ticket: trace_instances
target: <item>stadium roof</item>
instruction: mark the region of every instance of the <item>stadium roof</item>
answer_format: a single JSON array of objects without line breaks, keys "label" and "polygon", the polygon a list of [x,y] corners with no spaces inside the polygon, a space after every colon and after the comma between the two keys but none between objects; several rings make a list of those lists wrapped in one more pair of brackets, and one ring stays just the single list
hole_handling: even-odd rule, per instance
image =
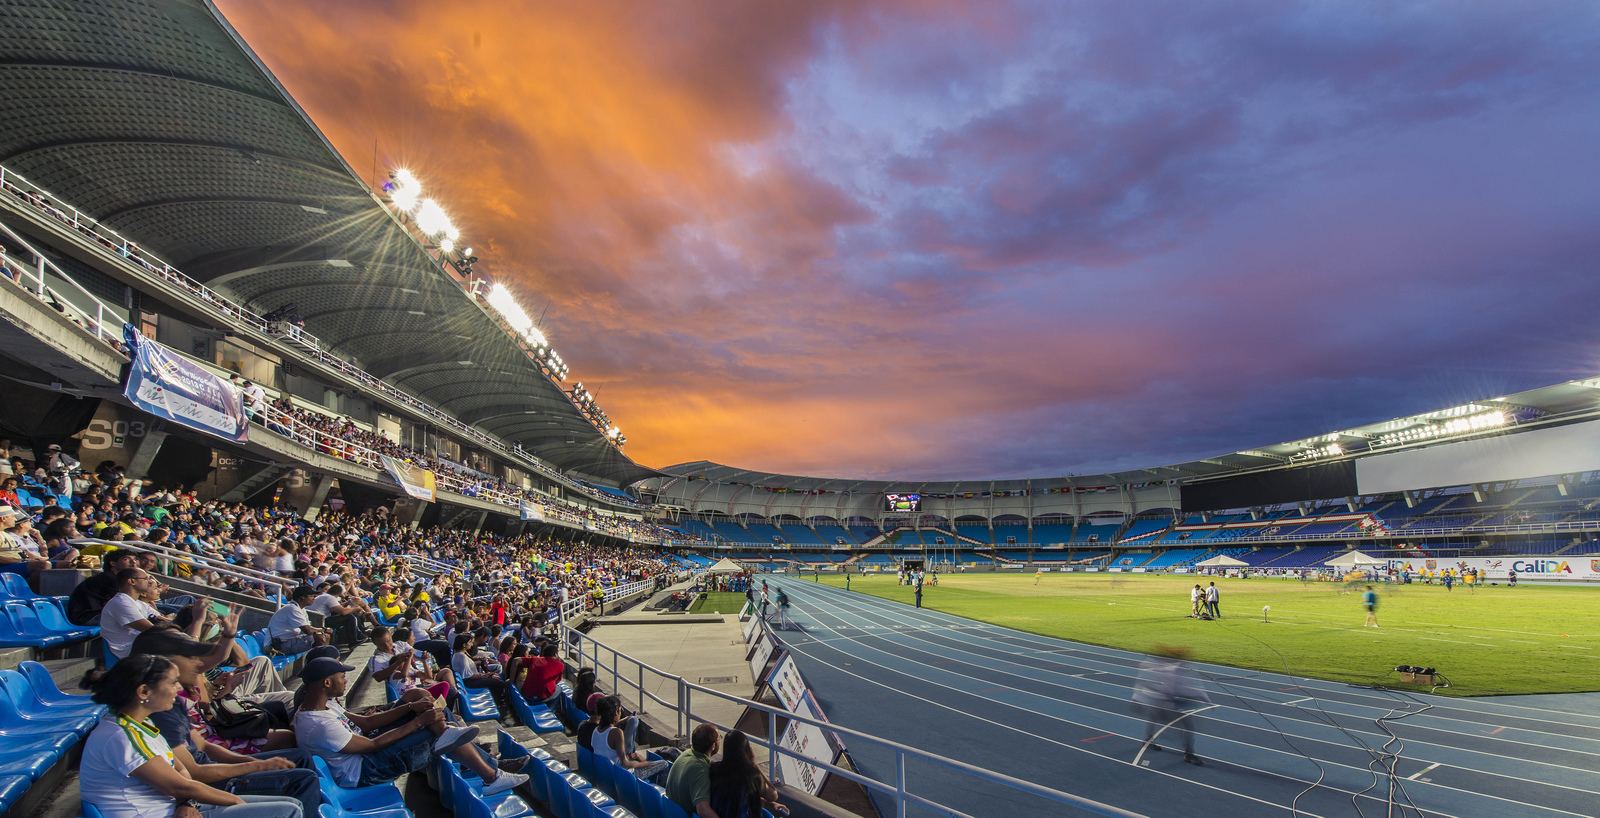
[{"label": "stadium roof", "polygon": [[178,269],[262,314],[293,302],[312,334],[368,371],[494,434],[521,445],[560,468],[625,485],[656,473],[621,455],[494,322],[394,219],[214,7],[200,0],[36,0],[0,3],[0,162],[148,249]]},{"label": "stadium roof", "polygon": [[[1571,381],[1499,397],[1340,430],[1298,440],[1171,465],[1112,472],[1023,479],[942,481],[894,481],[796,476],[744,469],[703,461],[678,464],[662,469],[668,476],[796,491],[819,490],[840,493],[912,492],[944,495],[969,491],[1003,491],[1039,487],[1071,486],[1086,488],[1133,485],[1176,480],[1182,482],[1359,457],[1366,454],[1539,424],[1566,423],[1600,416],[1600,377],[1581,381]],[[1469,420],[1497,416],[1501,424],[1473,426]]]}]

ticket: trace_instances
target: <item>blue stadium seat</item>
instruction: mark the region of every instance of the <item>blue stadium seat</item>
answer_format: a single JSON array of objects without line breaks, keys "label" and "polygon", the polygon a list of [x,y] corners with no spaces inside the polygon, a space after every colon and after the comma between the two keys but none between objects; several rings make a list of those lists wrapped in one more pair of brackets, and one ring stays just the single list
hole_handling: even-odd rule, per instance
[{"label": "blue stadium seat", "polygon": [[441,802],[448,804],[455,816],[470,816],[474,818],[524,818],[535,815],[535,811],[521,796],[513,792],[504,792],[485,798],[482,793],[484,780],[448,757],[439,757],[437,765],[437,778],[439,782]]},{"label": "blue stadium seat", "polygon": [[32,590],[23,576],[12,573],[0,574],[0,593],[7,597],[24,600],[30,600],[41,596]]},{"label": "blue stadium seat", "polygon": [[30,605],[44,628],[50,631],[63,634],[77,640],[93,638],[100,635],[100,628],[96,626],[77,626],[69,622],[54,599],[47,597],[39,597],[31,600]]},{"label": "blue stadium seat", "polygon": [[453,674],[459,702],[462,719],[467,722],[490,721],[499,721],[501,717],[500,710],[494,699],[492,692],[486,689],[467,688],[459,674]]},{"label": "blue stadium seat", "polygon": [[536,799],[548,805],[552,802],[551,794],[557,787],[565,786],[561,778],[571,770],[557,758],[546,758],[541,760],[536,758],[530,765],[537,765],[537,769],[529,769],[531,790]]},{"label": "blue stadium seat", "polygon": [[508,688],[508,696],[514,713],[521,722],[538,734],[561,732],[565,730],[559,718],[549,706],[542,704],[532,705],[528,703],[519,689],[513,686]]},{"label": "blue stadium seat", "polygon": [[87,734],[98,721],[103,710],[97,706],[87,709],[81,708],[49,707],[34,697],[32,688],[25,677],[13,670],[0,670],[0,688],[4,693],[4,700],[18,720],[36,728],[52,732],[72,732],[80,734]]},{"label": "blue stadium seat", "polygon": [[92,711],[97,715],[104,714],[106,707],[93,702],[89,696],[68,694],[60,690],[46,668],[42,664],[30,660],[20,663],[17,672],[26,679],[34,698],[44,707],[61,710],[65,712]]},{"label": "blue stadium seat", "polygon": [[340,816],[348,814],[359,814],[365,818],[376,818],[375,812],[387,818],[391,815],[410,815],[409,810],[405,808],[403,795],[395,784],[391,783],[366,787],[348,788],[338,784],[325,760],[319,756],[313,756],[314,768],[318,774],[320,787],[324,800],[334,806]]}]

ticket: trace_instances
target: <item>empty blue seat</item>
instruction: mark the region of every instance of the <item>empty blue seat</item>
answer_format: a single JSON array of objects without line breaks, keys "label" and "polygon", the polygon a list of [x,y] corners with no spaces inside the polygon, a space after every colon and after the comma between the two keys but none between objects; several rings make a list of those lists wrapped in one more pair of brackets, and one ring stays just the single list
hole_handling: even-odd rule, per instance
[{"label": "empty blue seat", "polygon": [[92,638],[100,635],[100,628],[96,626],[77,626],[70,623],[65,617],[55,601],[49,598],[34,598],[29,604],[45,629],[79,640]]},{"label": "empty blue seat", "polygon": [[502,716],[490,690],[467,688],[458,674],[453,674],[462,718],[465,722],[498,721]]},{"label": "empty blue seat", "polygon": [[559,718],[549,706],[542,704],[530,704],[516,687],[509,687],[508,694],[512,708],[518,720],[538,734],[564,732],[565,728]]},{"label": "empty blue seat", "polygon": [[99,721],[101,710],[49,708],[35,699],[30,685],[20,673],[10,670],[0,670],[0,688],[4,693],[3,701],[9,706],[11,713],[18,721],[48,732],[69,732],[85,734]]},{"label": "empty blue seat", "polygon": [[18,574],[7,573],[0,575],[0,592],[9,597],[17,599],[30,599],[40,596],[31,589],[24,577]]},{"label": "empty blue seat", "polygon": [[54,711],[67,712],[92,712],[97,715],[102,715],[106,709],[103,705],[95,704],[89,696],[68,694],[60,690],[46,668],[37,662],[31,661],[23,661],[16,670],[27,682],[33,697],[39,704]]}]

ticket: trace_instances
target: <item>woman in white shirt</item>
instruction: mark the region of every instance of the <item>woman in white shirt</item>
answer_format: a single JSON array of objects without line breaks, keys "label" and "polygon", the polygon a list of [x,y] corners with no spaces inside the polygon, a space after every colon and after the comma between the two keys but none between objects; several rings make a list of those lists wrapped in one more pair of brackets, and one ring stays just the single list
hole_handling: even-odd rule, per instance
[{"label": "woman in white shirt", "polygon": [[175,760],[171,749],[150,719],[151,714],[171,709],[180,687],[177,667],[165,657],[136,654],[120,661],[96,684],[93,699],[111,709],[86,739],[80,763],[80,789],[83,802],[96,807],[105,818],[278,818],[305,818],[300,801],[282,796],[235,795],[194,780]]}]

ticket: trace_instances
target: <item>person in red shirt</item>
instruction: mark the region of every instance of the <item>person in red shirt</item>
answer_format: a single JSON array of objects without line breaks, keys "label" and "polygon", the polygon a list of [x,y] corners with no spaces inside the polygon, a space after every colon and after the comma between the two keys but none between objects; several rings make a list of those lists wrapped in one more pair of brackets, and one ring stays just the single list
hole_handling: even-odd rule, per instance
[{"label": "person in red shirt", "polygon": [[572,708],[570,700],[559,685],[566,671],[566,665],[559,656],[556,643],[551,641],[544,643],[539,656],[522,659],[528,670],[521,689],[524,698],[530,702],[539,702],[549,705],[565,725],[572,721]]}]

